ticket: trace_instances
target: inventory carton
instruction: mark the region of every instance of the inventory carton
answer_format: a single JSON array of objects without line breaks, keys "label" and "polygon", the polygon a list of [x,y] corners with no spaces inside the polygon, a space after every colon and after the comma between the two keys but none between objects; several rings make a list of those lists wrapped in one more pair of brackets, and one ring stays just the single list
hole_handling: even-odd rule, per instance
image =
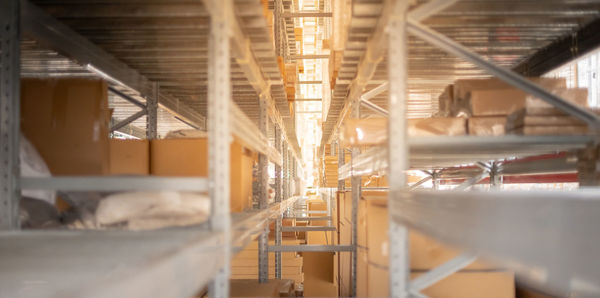
[{"label": "inventory carton", "polygon": [[334,253],[328,252],[305,252],[303,254],[305,279],[304,282],[304,297],[338,297],[338,292],[335,282],[334,273]]},{"label": "inventory carton", "polygon": [[[152,140],[150,146],[150,171],[152,175],[163,176],[177,176],[182,177],[189,176],[208,177],[208,139],[204,138],[198,138],[196,139],[160,139]],[[230,207],[232,212],[240,212],[252,207],[252,171],[254,160],[252,153],[247,149],[238,141],[234,140],[231,144],[230,151]]]},{"label": "inventory carton", "polygon": [[[347,119],[342,127],[340,138],[344,145],[349,146],[359,146],[364,145],[368,146],[381,145],[385,143],[387,139],[387,118],[368,118],[366,119]],[[466,135],[467,128],[466,119],[458,117],[441,117],[437,118],[431,118],[409,119],[407,123],[407,134],[411,137],[440,136],[455,136]]]},{"label": "inventory carton", "polygon": [[109,173],[109,123],[111,114],[108,107],[107,86],[105,81],[94,79],[22,79],[21,84],[21,129],[24,135],[30,140],[47,164],[50,171],[53,175],[101,175]]},{"label": "inventory carton", "polygon": [[279,297],[280,288],[281,280],[270,280],[265,283],[260,283],[255,279],[250,279],[246,280],[242,279],[231,279],[230,282],[230,297]]},{"label": "inventory carton", "polygon": [[111,139],[109,143],[110,151],[110,160],[109,173],[113,175],[147,175],[150,173],[149,140],[129,140]]}]

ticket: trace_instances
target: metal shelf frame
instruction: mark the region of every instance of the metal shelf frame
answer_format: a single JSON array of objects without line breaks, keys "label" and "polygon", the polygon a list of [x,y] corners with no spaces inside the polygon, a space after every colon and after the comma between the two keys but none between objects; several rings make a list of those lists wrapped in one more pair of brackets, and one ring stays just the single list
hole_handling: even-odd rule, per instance
[{"label": "metal shelf frame", "polygon": [[[82,284],[66,285],[55,279],[44,290],[44,295],[63,297],[78,297],[82,296],[109,297],[119,296],[140,297],[162,293],[166,296],[191,296],[207,284],[211,297],[229,297],[230,258],[257,236],[262,240],[267,234],[269,221],[278,219],[297,202],[290,187],[301,156],[289,138],[284,138],[284,122],[271,97],[270,83],[265,79],[235,16],[233,0],[209,0],[203,1],[210,13],[208,85],[208,118],[204,117],[175,98],[161,91],[158,83],[152,81],[26,0],[7,0],[0,3],[0,135],[1,145],[0,162],[0,224],[3,252],[1,257],[9,259],[16,249],[25,250],[24,259],[17,258],[11,265],[25,275],[36,268],[20,267],[23,260],[30,258],[53,259],[45,252],[28,247],[34,243],[53,242],[58,251],[72,251],[70,255],[59,259],[64,262],[81,252],[104,255],[99,260],[108,265],[115,263],[128,265],[132,268],[112,275],[113,267],[100,266],[97,270],[86,269],[92,276],[81,275]],[[21,32],[82,65],[87,69],[109,81],[113,92],[126,89],[140,95],[146,102],[133,102],[144,110],[111,127],[116,130],[143,115],[147,116],[146,138],[157,138],[157,110],[159,105],[197,128],[208,128],[209,150],[209,178],[113,177],[62,177],[38,178],[20,177],[19,158],[20,45]],[[210,221],[205,226],[142,232],[118,231],[77,231],[39,232],[19,231],[18,206],[21,189],[33,189],[83,191],[163,190],[208,192],[211,199]],[[259,153],[260,165],[260,209],[232,216],[229,209],[230,139],[231,134],[238,136],[248,146]],[[258,128],[232,100],[232,85],[230,76],[231,58],[235,58],[260,98],[260,120]],[[270,206],[267,202],[269,178],[267,169],[270,161],[276,165],[276,202]],[[0,292],[15,293],[21,290],[18,273]],[[62,267],[66,275],[78,276],[82,268],[77,262],[70,262],[71,266]],[[267,134],[271,121],[275,130],[275,145],[270,147]],[[86,248],[86,241],[101,242],[110,249]],[[90,284],[88,279],[111,275],[108,280],[101,278]],[[156,280],[172,280],[169,284],[156,283]],[[174,280],[173,272],[186,278]],[[139,252],[140,245],[149,249]],[[267,254],[266,247],[260,254]]]}]

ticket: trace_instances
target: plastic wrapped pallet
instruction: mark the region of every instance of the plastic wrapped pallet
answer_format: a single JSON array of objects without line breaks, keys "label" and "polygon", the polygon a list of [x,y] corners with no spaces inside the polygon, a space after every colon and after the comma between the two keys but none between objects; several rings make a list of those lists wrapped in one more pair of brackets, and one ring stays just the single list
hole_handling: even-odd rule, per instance
[{"label": "plastic wrapped pallet", "polygon": [[[387,118],[370,118],[368,119],[350,119],[346,120],[341,131],[341,139],[344,144],[349,146],[372,145],[379,145],[384,144],[387,140]],[[412,137],[433,136],[437,136],[441,135],[452,136],[466,135],[467,127],[466,118],[452,117],[442,117],[438,118],[430,118],[408,119],[408,136]]]},{"label": "plastic wrapped pallet", "polygon": [[[498,116],[507,115],[524,107],[525,99],[529,96],[526,92],[505,83],[498,79],[492,78],[490,79],[473,79],[459,80],[455,82],[454,89],[453,104],[451,108],[451,114],[454,116],[462,115],[477,116]],[[531,81],[552,92],[558,92],[566,88],[566,83],[564,78],[529,78]]]},{"label": "plastic wrapped pallet", "polygon": [[[586,124],[580,120],[572,116],[568,115],[541,99],[530,96],[526,98],[524,107],[508,116],[506,124],[506,131],[512,134],[527,135],[559,135],[588,134],[589,130]],[[587,107],[587,89],[566,89],[556,93],[556,94],[584,108]]]}]

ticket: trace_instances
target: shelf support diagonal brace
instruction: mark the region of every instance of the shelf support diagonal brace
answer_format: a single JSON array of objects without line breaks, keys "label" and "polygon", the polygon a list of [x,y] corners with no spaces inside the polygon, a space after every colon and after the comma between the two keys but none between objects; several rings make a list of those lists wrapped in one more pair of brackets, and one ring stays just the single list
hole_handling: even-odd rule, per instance
[{"label": "shelf support diagonal brace", "polygon": [[474,64],[487,71],[501,80],[536,97],[541,99],[570,115],[587,123],[589,127],[597,132],[600,130],[600,118],[593,113],[582,108],[548,91],[536,84],[528,80],[515,72],[498,66],[449,38],[433,30],[414,20],[407,19],[407,29],[410,33],[435,46],[449,53],[462,58]]}]

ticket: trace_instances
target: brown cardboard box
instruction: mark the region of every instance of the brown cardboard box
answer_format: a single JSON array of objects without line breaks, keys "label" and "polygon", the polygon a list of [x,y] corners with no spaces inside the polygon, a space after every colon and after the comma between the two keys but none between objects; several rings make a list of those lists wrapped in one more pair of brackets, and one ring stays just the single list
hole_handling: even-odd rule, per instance
[{"label": "brown cardboard box", "polygon": [[281,280],[270,280],[266,283],[260,283],[255,279],[243,280],[245,279],[231,279],[230,282],[230,297],[279,297],[279,291]]},{"label": "brown cardboard box", "polygon": [[130,140],[110,139],[110,162],[109,173],[113,175],[150,175],[149,140]]},{"label": "brown cardboard box", "polygon": [[100,175],[107,174],[109,170],[109,131],[110,111],[108,107],[107,86],[105,81],[93,79],[22,79],[21,84],[21,129],[23,133],[33,144],[47,164],[53,175]]},{"label": "brown cardboard box", "polygon": [[326,252],[303,252],[304,266],[304,297],[337,297],[338,295],[336,284],[334,282],[334,253]]},{"label": "brown cardboard box", "polygon": [[[367,201],[367,237],[368,257],[369,263],[381,266],[387,266],[389,253],[388,244],[388,223],[387,200],[372,198]],[[409,248],[411,269],[420,270],[426,270],[434,268],[446,262],[460,254],[460,252],[429,237],[410,229],[409,234]],[[484,270],[495,269],[494,266],[481,261],[477,261],[466,267],[466,269],[479,270]]]},{"label": "brown cardboard box", "polygon": [[[204,138],[196,139],[162,139],[152,140],[150,144],[150,171],[152,175],[163,176],[191,176],[208,177],[208,139]],[[252,170],[254,159],[252,153],[244,147],[236,140],[231,144],[230,151],[231,161],[230,170],[230,182],[231,186],[230,191],[230,204],[231,212],[240,212],[252,207]]]},{"label": "brown cardboard box", "polygon": [[488,116],[486,117],[472,117],[468,119],[468,131],[469,135],[482,136],[500,136],[506,134],[505,126],[507,117],[505,116]]},{"label": "brown cardboard box", "polygon": [[[525,107],[527,98],[533,98],[523,91],[516,89],[490,89],[486,90],[480,90],[472,91],[469,103],[471,112],[473,116],[488,116],[507,115],[517,111]],[[566,100],[583,107],[587,107],[587,89],[551,89],[549,91],[560,96]],[[537,109],[541,110],[546,109],[556,110],[550,105],[539,99],[534,99],[539,106]]]},{"label": "brown cardboard box", "polygon": [[[468,99],[471,92],[481,90],[491,90],[514,89],[514,87],[497,78],[489,78],[485,79],[467,79],[457,80],[454,84],[453,93],[454,93],[453,97],[454,101]],[[547,78],[533,77],[528,79],[547,89],[562,88],[566,88],[566,79],[562,78]]]},{"label": "brown cardboard box", "polygon": [[[387,118],[369,118],[365,119],[347,119],[344,123],[341,133],[340,138],[344,145],[353,146],[359,146],[364,145],[369,146],[380,145],[385,143],[387,139]],[[407,125],[408,136],[413,137],[435,136],[442,135],[453,136],[466,135],[467,129],[466,119],[458,117],[440,117],[438,118],[431,118],[409,119]]]}]

